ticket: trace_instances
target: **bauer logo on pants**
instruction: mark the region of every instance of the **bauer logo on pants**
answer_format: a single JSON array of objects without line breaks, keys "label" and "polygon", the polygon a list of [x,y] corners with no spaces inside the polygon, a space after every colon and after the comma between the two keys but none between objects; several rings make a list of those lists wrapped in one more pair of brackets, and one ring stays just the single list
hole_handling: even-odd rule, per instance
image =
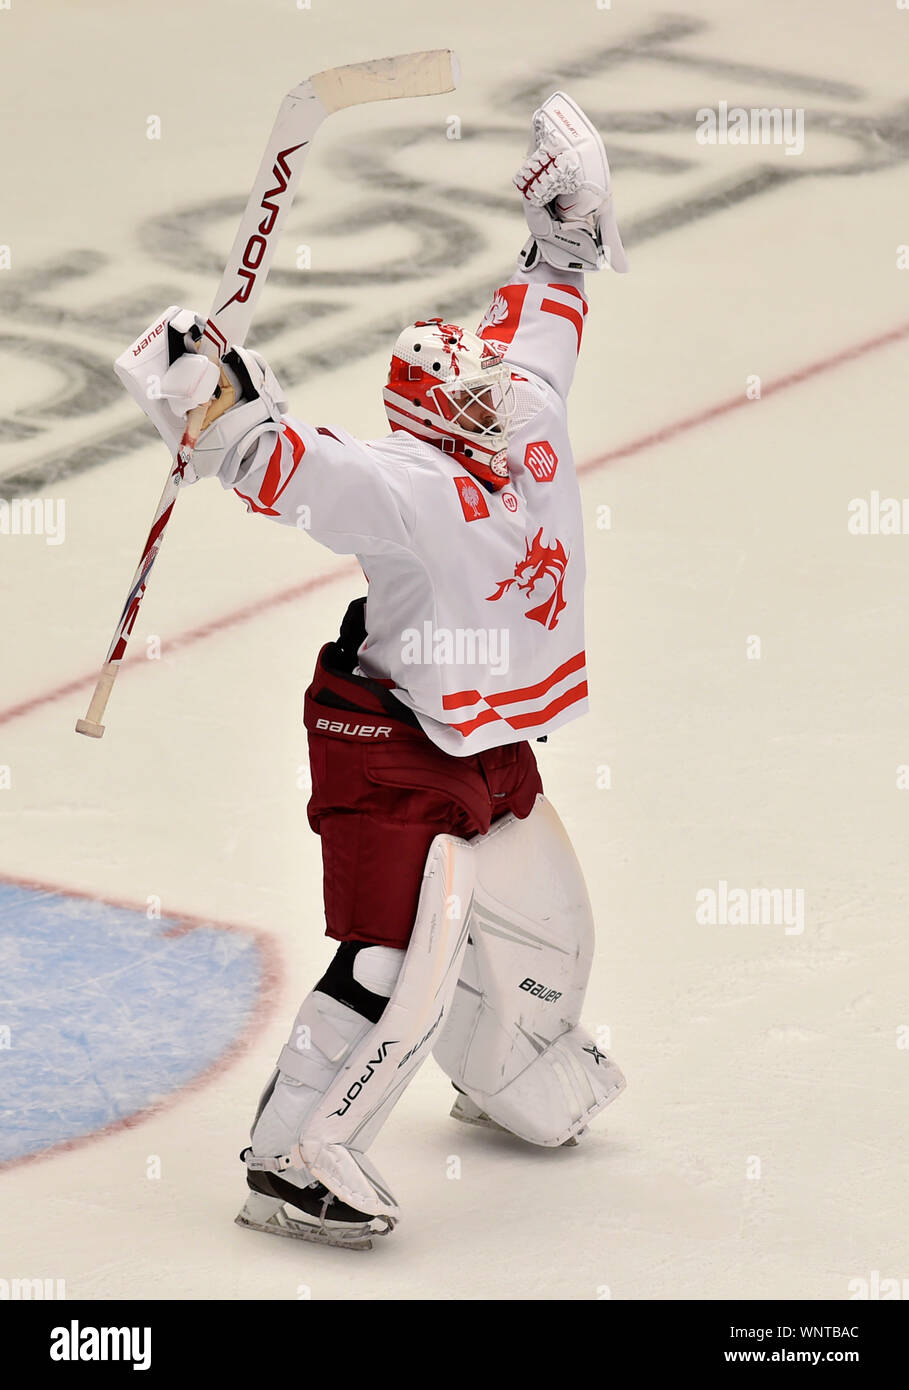
[{"label": "bauer logo on pants", "polygon": [[349,721],[331,720],[319,717],[316,721],[316,729],[320,731],[362,738],[390,738],[392,730],[390,726],[381,726],[353,723]]},{"label": "bauer logo on pants", "polygon": [[524,464],[537,482],[549,482],[554,478],[558,463],[558,457],[548,440],[529,443],[525,449]]}]

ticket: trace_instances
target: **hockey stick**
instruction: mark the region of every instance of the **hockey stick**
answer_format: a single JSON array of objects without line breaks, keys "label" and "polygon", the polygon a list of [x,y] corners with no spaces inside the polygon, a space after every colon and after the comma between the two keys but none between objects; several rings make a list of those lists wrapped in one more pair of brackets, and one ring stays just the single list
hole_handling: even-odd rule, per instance
[{"label": "hockey stick", "polygon": [[[310,77],[289,92],[282,103],[245,210],[199,346],[216,363],[229,344],[243,345],[312,139],[325,117],[346,107],[379,100],[440,94],[453,90],[458,83],[458,62],[450,50],[432,50],[330,69]],[[189,464],[208,406],[208,401],[188,413],[186,426],[85,717],[76,720],[76,732],[100,739],[105,731],[102,719],[183,479],[185,467]]]}]

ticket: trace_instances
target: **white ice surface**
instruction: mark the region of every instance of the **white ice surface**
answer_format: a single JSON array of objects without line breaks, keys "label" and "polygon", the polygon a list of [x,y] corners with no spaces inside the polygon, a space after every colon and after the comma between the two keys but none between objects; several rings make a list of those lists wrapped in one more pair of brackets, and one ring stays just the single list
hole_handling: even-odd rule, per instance
[{"label": "white ice surface", "polygon": [[[450,1122],[448,1082],[431,1063],[417,1077],[373,1151],[405,1210],[397,1232],[369,1256],[308,1248],[243,1232],[231,1223],[244,1189],[238,1158],[254,1103],[299,1002],[331,954],[322,934],[319,854],[295,780],[306,753],[299,706],[316,651],[362,584],[346,565],[204,484],[182,497],[132,643],[160,634],[164,655],[123,673],[100,744],[73,735],[88,687],[0,726],[0,762],[12,768],[12,788],[0,792],[0,872],[133,901],[158,893],[168,909],[258,926],[274,936],[284,971],[267,1026],[239,1062],[142,1125],[0,1175],[0,1276],[65,1278],[69,1297],[220,1298],[447,1298],[692,1298],[845,1297],[851,1278],[909,1276],[907,1221],[907,1007],[906,845],[909,793],[897,791],[897,766],[908,762],[909,537],[850,537],[845,510],[852,497],[905,494],[905,337],[584,474],[589,537],[589,654],[594,710],[538,751],[544,779],[586,865],[600,933],[585,1022],[607,1027],[630,1086],[576,1151],[542,1152]],[[311,70],[382,54],[451,44],[462,59],[463,87],[452,97],[340,115],[320,136],[278,264],[290,271],[297,241],[312,243],[314,268],[344,270],[407,254],[410,230],[356,233],[357,190],[339,160],[363,131],[437,122],[439,139],[390,156],[401,173],[500,198],[444,199],[481,238],[467,264],[406,283],[318,291],[347,303],[342,317],[288,329],[274,348],[279,359],[401,310],[400,321],[475,282],[493,288],[524,236],[519,208],[507,206],[508,179],[526,138],[501,91],[569,83],[569,63],[660,21],[664,7],[471,0],[449,7],[364,0],[158,3],[147,6],[45,3],[1,13],[0,85],[6,109],[4,241],[14,258],[1,283],[89,247],[108,259],[92,277],[43,290],[42,302],[82,308],[161,284],[205,311],[212,278],[163,264],[137,238],[138,225],[159,212],[246,192],[281,94]],[[654,159],[615,173],[623,227],[751,168],[800,165],[780,150],[697,146],[692,112],[717,102],[807,107],[806,177],[654,237],[626,236],[633,274],[596,280],[572,406],[577,460],[586,461],[743,394],[748,373],[771,382],[909,323],[909,275],[897,269],[897,248],[909,240],[904,162],[847,177],[823,171],[861,156],[847,135],[811,132],[812,109],[904,122],[909,15],[892,5],[684,0],[677,12],[706,22],[672,50],[744,65],[736,74],[643,60],[576,80],[571,88],[591,109],[639,113],[641,128],[614,143]],[[67,502],[67,543],[0,537],[4,708],[91,673],[101,657],[167,466],[152,443],[48,489]],[[292,391],[300,415],[379,434],[386,347]],[[694,893],[725,878],[733,885],[804,888],[807,928],[697,926]],[[142,323],[81,332],[18,320],[6,329],[111,360]],[[322,574],[332,582],[198,642],[170,648],[177,635]],[[54,369],[0,344],[16,409],[46,398]],[[134,416],[115,394],[105,413],[50,424],[61,451]],[[44,437],[0,441],[0,474],[43,456]],[[853,96],[747,75],[748,65],[856,86]],[[687,130],[649,129],[663,109],[692,111]],[[230,245],[232,213],[206,235],[213,251]],[[340,237],[310,229],[336,215],[351,218]],[[500,137],[470,141],[470,123],[500,125]],[[465,139],[443,138],[448,115],[461,115]],[[149,114],[162,116],[162,141],[144,138]],[[269,288],[262,315],[280,311],[279,287]],[[599,505],[613,508],[612,530],[596,529]],[[745,660],[748,636],[761,637],[762,659]],[[161,1180],[145,1178],[150,1154],[162,1158]],[[656,157],[689,162],[673,176]]]}]

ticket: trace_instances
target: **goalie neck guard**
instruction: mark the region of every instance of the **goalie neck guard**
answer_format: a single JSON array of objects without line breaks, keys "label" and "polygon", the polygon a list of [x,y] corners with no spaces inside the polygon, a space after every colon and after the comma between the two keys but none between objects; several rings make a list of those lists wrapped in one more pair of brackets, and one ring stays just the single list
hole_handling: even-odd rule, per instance
[{"label": "goalie neck guard", "polygon": [[404,430],[434,444],[489,488],[498,492],[508,481],[506,450],[510,423],[514,412],[514,395],[510,370],[493,348],[474,334],[439,318],[414,322],[401,333],[394,347],[387,384],[382,393],[392,431]]}]

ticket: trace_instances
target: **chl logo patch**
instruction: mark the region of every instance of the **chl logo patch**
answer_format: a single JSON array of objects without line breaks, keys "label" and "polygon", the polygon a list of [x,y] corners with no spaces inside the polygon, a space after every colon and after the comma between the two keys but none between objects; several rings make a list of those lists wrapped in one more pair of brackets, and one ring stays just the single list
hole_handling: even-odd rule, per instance
[{"label": "chl logo patch", "polygon": [[452,478],[457,489],[460,503],[465,520],[469,522],[489,517],[489,510],[482,492],[478,484],[469,475],[459,475]]},{"label": "chl logo patch", "polygon": [[548,440],[529,443],[526,447],[524,458],[525,465],[537,482],[550,482],[554,478],[558,463],[558,457]]}]

